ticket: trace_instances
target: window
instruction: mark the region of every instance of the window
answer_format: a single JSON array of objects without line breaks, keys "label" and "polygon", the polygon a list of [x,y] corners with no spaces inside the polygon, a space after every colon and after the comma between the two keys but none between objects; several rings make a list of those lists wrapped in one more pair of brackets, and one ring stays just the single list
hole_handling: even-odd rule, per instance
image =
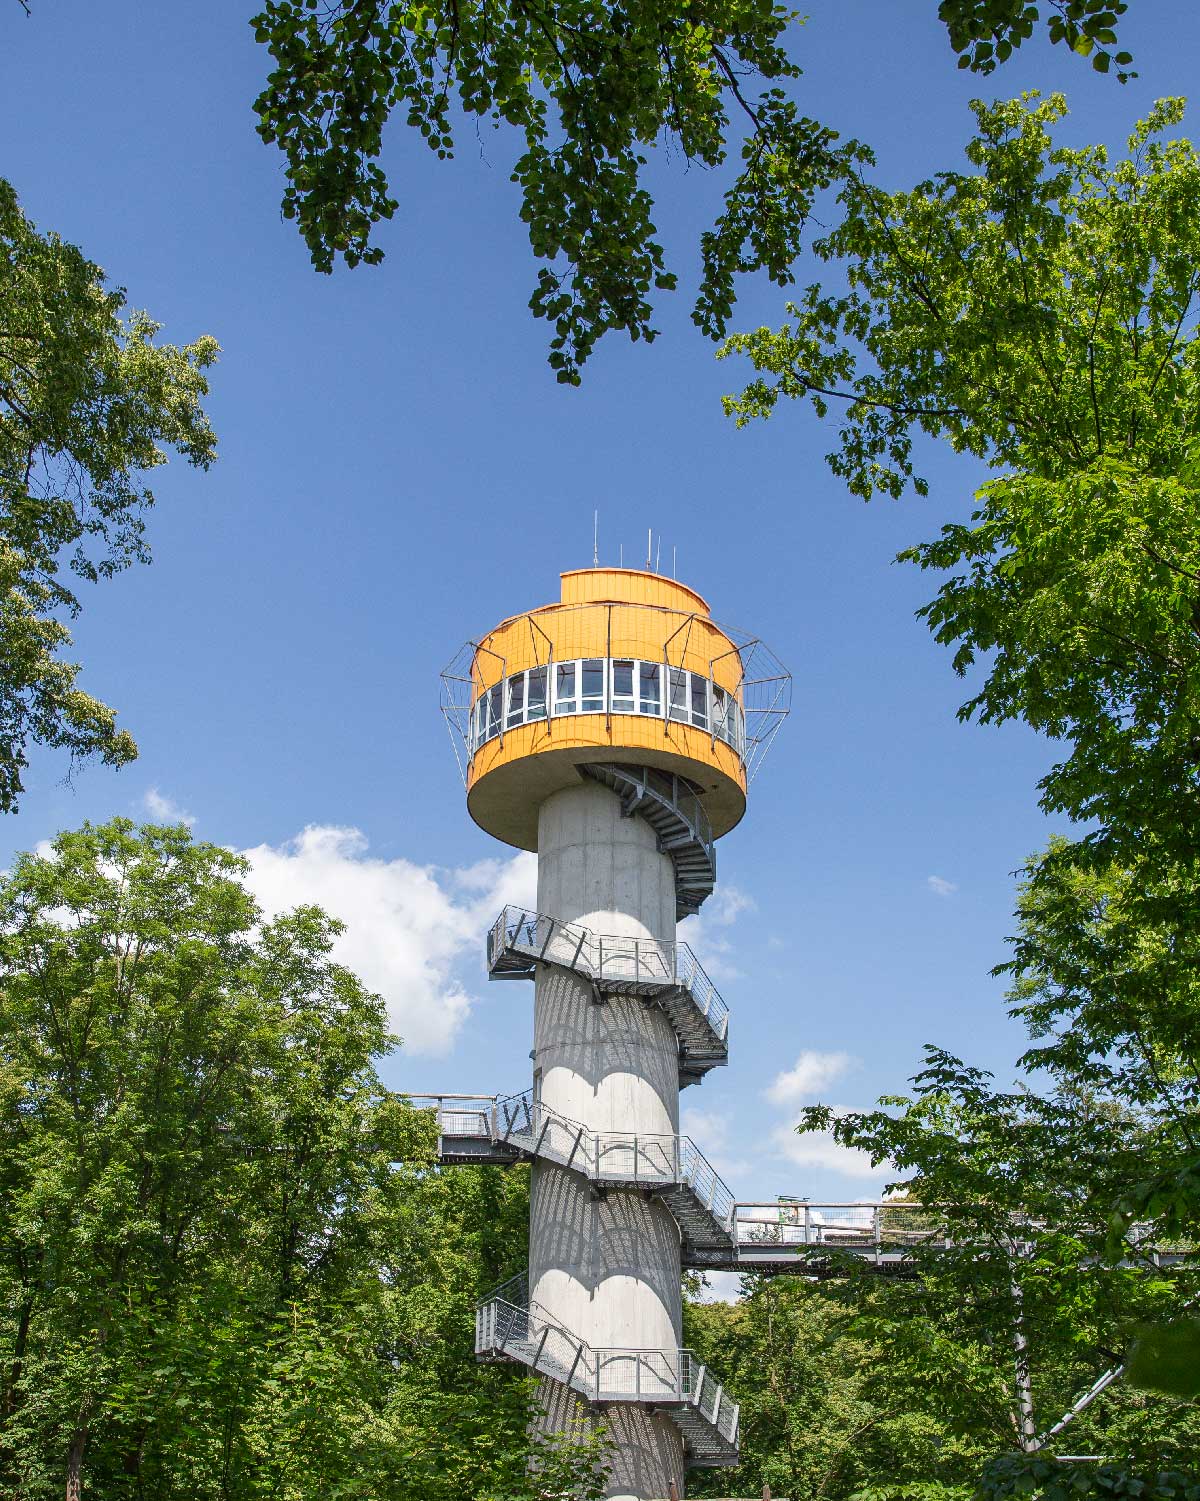
[{"label": "window", "polygon": [[665,704],[669,719],[705,730],[724,741],[745,758],[745,720],[735,695],[700,674],[650,661],[593,658],[528,668],[482,690],[471,711],[467,728],[471,754],[505,730],[548,718],[550,691],[555,715],[605,712],[662,717]]},{"label": "window", "polygon": [[605,662],[601,659],[589,659],[582,662],[582,698],[581,713],[596,713],[604,711],[604,678]]},{"label": "window", "polygon": [[635,713],[634,694],[634,661],[618,659],[612,662],[612,698],[611,705],[613,712],[626,713]]},{"label": "window", "polygon": [[525,673],[520,673],[511,677],[508,681],[508,696],[507,727],[511,729],[523,723],[525,707]]},{"label": "window", "polygon": [[688,673],[682,669],[670,668],[668,672],[669,696],[669,718],[686,722],[688,718],[688,710],[687,687]]},{"label": "window", "polygon": [[659,664],[642,661],[639,665],[639,709],[642,714],[660,716],[662,711],[661,692],[661,670]]},{"label": "window", "polygon": [[546,715],[546,677],[547,669],[543,667],[529,669],[528,676],[527,705],[527,719],[531,721],[544,719]]},{"label": "window", "polygon": [[707,680],[696,673],[691,673],[691,721],[694,726],[706,730],[708,723],[708,711],[707,706],[708,684]]},{"label": "window", "polygon": [[556,669],[556,680],[554,710],[555,714],[569,714],[577,712],[576,699],[576,678],[577,664],[573,662],[559,665]]},{"label": "window", "polygon": [[714,682],[712,689],[712,727],[714,735],[730,743],[732,727],[729,715],[729,703],[726,691]]}]

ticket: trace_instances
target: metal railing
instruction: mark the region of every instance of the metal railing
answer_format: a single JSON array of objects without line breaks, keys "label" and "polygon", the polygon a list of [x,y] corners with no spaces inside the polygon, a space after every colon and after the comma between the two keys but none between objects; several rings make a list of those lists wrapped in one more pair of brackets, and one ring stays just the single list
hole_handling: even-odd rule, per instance
[{"label": "metal railing", "polygon": [[731,1191],[690,1137],[666,1134],[592,1130],[536,1100],[532,1089],[505,1097],[447,1094],[408,1095],[415,1108],[435,1110],[438,1136],[503,1144],[576,1170],[596,1183],[627,1184],[649,1189],[688,1188],[699,1205],[730,1234],[735,1202]]},{"label": "metal railing", "polygon": [[496,1097],[489,1095],[439,1093],[435,1094],[406,1094],[402,1096],[415,1108],[421,1110],[434,1109],[439,1136],[456,1136],[477,1139],[494,1139]]},{"label": "metal railing", "polygon": [[696,840],[712,856],[714,842],[710,819],[697,791],[686,779],[675,773],[653,767],[622,763],[603,764],[602,770],[619,779],[640,798],[650,798],[678,816],[685,823]]},{"label": "metal railing", "polygon": [[943,1217],[933,1208],[913,1202],[829,1203],[784,1200],[736,1203],[731,1226],[736,1248],[799,1253],[812,1248],[872,1254],[920,1245],[945,1250],[959,1243],[949,1234]]},{"label": "metal railing", "polygon": [[728,1007],[689,946],[681,942],[597,934],[577,923],[565,923],[551,916],[507,905],[493,924],[488,937],[487,957],[489,970],[493,970],[506,952],[518,954],[529,961],[551,963],[575,970],[602,986],[607,983],[661,990],[674,988],[686,991],[717,1037],[724,1040],[728,1027]]},{"label": "metal railing", "polygon": [[734,1206],[733,1194],[690,1137],[669,1134],[593,1130],[559,1113],[535,1098],[532,1089],[495,1100],[497,1139],[579,1171],[593,1181],[630,1184],[650,1188],[688,1187],[699,1204],[722,1226],[731,1226]]},{"label": "metal railing", "polygon": [[729,1445],[736,1445],[739,1409],[691,1352],[684,1349],[649,1350],[619,1347],[595,1348],[573,1334],[528,1296],[527,1278],[522,1273],[479,1303],[476,1312],[476,1355],[513,1358],[581,1393],[590,1403],[645,1402],[694,1409]]},{"label": "metal railing", "polygon": [[[1035,1244],[1038,1235],[1052,1228],[1048,1221],[1017,1214],[1004,1216],[993,1230],[985,1232],[952,1224],[954,1214],[968,1206],[897,1201],[822,1203],[806,1199],[735,1203],[731,1220],[731,1233],[736,1251],[784,1256],[826,1250],[874,1256],[900,1253],[917,1248],[946,1251],[995,1245],[1009,1251],[1023,1253]],[[1156,1244],[1152,1224],[1132,1224],[1124,1235],[1130,1257],[1165,1264],[1197,1255],[1197,1248],[1183,1244]],[[1104,1226],[1096,1224],[1092,1233],[1103,1234]]]}]

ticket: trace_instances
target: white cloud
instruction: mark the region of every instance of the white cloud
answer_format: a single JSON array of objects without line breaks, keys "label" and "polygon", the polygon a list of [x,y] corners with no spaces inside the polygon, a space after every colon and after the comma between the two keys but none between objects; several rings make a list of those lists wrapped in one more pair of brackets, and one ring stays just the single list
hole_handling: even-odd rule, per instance
[{"label": "white cloud", "polygon": [[734,945],[727,933],[740,915],[755,908],[753,898],[735,886],[717,886],[698,914],[689,918],[680,926],[680,938],[691,946],[710,977],[717,981],[738,979],[741,972],[733,961]]},{"label": "white cloud", "polygon": [[143,796],[143,807],[152,818],[161,822],[175,824],[182,823],[191,828],[196,818],[168,796],[162,794],[157,787],[150,787]]},{"label": "white cloud", "polygon": [[353,827],[309,826],[299,836],[279,846],[262,845],[241,851],[251,864],[247,885],[270,916],[305,903],[317,904],[347,925],[335,948],[335,956],[385,999],[391,1024],[412,1054],[444,1056],[469,1016],[474,999],[454,971],[466,953],[480,950],[483,932],[506,901],[529,902],[535,888],[536,860],[524,853],[505,860],[489,860],[457,871],[418,865],[402,858],[385,860],[369,856],[366,835]]},{"label": "white cloud", "polygon": [[693,1107],[685,1107],[681,1110],[680,1123],[681,1133],[692,1137],[706,1156],[719,1153],[729,1144],[731,1123],[728,1112],[708,1111]]},{"label": "white cloud", "polygon": [[734,1272],[709,1271],[704,1274],[704,1283],[694,1301],[707,1304],[721,1302],[732,1304],[739,1302],[743,1274]]},{"label": "white cloud", "polygon": [[959,888],[957,884],[937,875],[929,875],[926,879],[926,883],[929,890],[939,897],[946,898],[957,892]]},{"label": "white cloud", "polygon": [[793,1126],[780,1125],[772,1132],[771,1140],[779,1155],[800,1167],[836,1172],[852,1177],[861,1178],[893,1176],[893,1170],[888,1162],[873,1167],[868,1153],[837,1143],[830,1132],[812,1132],[798,1135]]},{"label": "white cloud", "polygon": [[821,1052],[813,1050],[802,1050],[793,1067],[780,1073],[765,1091],[766,1098],[776,1105],[792,1105],[814,1097],[853,1067],[857,1066],[859,1060],[844,1052]]}]

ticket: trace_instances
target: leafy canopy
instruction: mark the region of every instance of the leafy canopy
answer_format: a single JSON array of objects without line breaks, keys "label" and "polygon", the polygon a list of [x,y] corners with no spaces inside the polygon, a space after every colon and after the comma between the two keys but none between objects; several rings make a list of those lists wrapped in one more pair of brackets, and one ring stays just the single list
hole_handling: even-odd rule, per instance
[{"label": "leafy canopy", "polygon": [[80,1492],[127,1500],[183,1495],[203,1501],[383,1499],[530,1501],[541,1494],[596,1495],[597,1443],[545,1444],[537,1483],[526,1475],[531,1392],[512,1370],[476,1366],[472,1303],[522,1261],[528,1175],[435,1171],[433,1122],[381,1087],[374,1061],[392,1047],[381,1001],[329,956],[338,925],[313,906],[264,922],[243,884],[244,862],[178,828],[138,828],[123,820],[60,835],[46,856],[22,856],[0,880],[0,1491],[36,1501]]},{"label": "leafy canopy", "polygon": [[94,582],[148,557],[143,516],[155,498],[142,478],[175,448],[191,464],[207,469],[215,454],[215,438],[200,405],[209,388],[203,372],[215,361],[219,347],[207,336],[182,349],[153,343],[159,326],[143,312],[124,313],[125,293],[105,286],[104,273],[75,247],[37,229],[23,214],[12,186],[0,179],[0,509],[0,812],[16,809],[30,744],[49,745],[120,766],[137,755],[131,735],[116,728],[114,711],[77,687],[78,666],[59,656],[71,639],[62,617],[80,611],[76,579]]},{"label": "leafy canopy", "polygon": [[916,439],[929,434],[1005,473],[982,488],[974,516],[902,556],[951,577],[923,613],[960,674],[986,663],[982,684],[960,712],[992,723],[1017,718],[1070,744],[1071,752],[1041,783],[1045,808],[1096,822],[1105,857],[1132,865],[1149,837],[1178,853],[1200,851],[1197,583],[1200,579],[1194,415],[1197,399],[1196,295],[1200,279],[1200,160],[1187,141],[1162,139],[1183,114],[1181,101],[1165,101],[1132,133],[1129,157],[1111,166],[1102,147],[1058,147],[1052,133],[1065,111],[1063,100],[1029,98],[974,108],[980,130],[966,150],[973,171],[944,173],[905,192],[887,193],[857,175],[843,188],[844,219],[814,250],[843,273],[845,289],[810,286],[784,326],[735,336],[723,352],[747,354],[760,373],[727,407],[741,422],[767,415],[784,399],[806,399],[822,417],[844,402],[839,443],[829,464],[862,497],[928,490],[916,463]]},{"label": "leafy canopy", "polygon": [[[777,284],[788,284],[815,194],[850,171],[861,155],[854,143],[837,147],[835,132],[803,114],[786,87],[801,75],[784,44],[797,15],[775,0],[640,0],[518,0],[410,5],[399,0],[268,0],[252,25],[275,63],[256,105],[261,136],[282,149],[288,167],[283,212],[296,221],[317,269],[329,272],[340,257],[350,266],[383,258],[373,230],[400,207],[382,165],[385,126],[396,112],[443,158],[452,155],[462,119],[488,119],[521,144],[512,173],[540,273],[529,306],[553,325],[550,360],[561,381],[575,384],[598,338],[611,329],[652,340],[652,294],[677,285],[653,222],[654,202],[646,181],[649,149],[658,145],[709,168],[738,163],[715,224],[701,236],[702,273],[693,318],[708,336],[721,336],[732,310],[736,274],[763,270]],[[962,66],[989,73],[1031,34],[1041,11],[1022,0],[942,0],[938,11]],[[1108,70],[1122,0],[1045,0],[1048,35]]]}]

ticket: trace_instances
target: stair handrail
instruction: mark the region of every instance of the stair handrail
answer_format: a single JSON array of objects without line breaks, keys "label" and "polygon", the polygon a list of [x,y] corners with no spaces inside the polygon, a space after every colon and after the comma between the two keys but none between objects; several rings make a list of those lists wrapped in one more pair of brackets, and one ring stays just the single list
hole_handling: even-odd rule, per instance
[{"label": "stair handrail", "polygon": [[[721,1041],[727,1034],[729,1008],[690,946],[682,941],[599,934],[579,923],[566,923],[550,915],[508,903],[488,931],[488,967],[493,969],[504,950],[513,950],[533,960],[542,960],[560,935],[574,952],[570,965],[602,985],[604,979],[671,986],[689,992],[696,1006]],[[549,962],[565,962],[557,954]]]},{"label": "stair handrail", "polygon": [[[735,1202],[733,1194],[690,1136],[676,1134],[593,1130],[536,1099],[533,1087],[494,1100],[497,1140],[511,1143],[515,1122],[523,1122],[528,1136],[538,1138],[547,1120],[582,1137],[582,1169],[590,1161],[595,1179],[602,1177],[599,1166],[603,1153],[621,1145],[635,1152],[634,1169],[628,1180],[654,1187],[688,1186],[724,1231],[732,1233]],[[670,1164],[672,1173],[638,1173],[638,1161],[662,1161]]]},{"label": "stair handrail", "polygon": [[[723,1388],[709,1377],[714,1393],[711,1412],[703,1400],[707,1369],[688,1348],[662,1349],[626,1347],[592,1347],[551,1316],[540,1304],[529,1298],[526,1274],[518,1274],[480,1302],[476,1307],[477,1353],[486,1352],[489,1332],[494,1339],[502,1315],[525,1315],[525,1340],[532,1344],[540,1332],[541,1338],[531,1368],[551,1375],[562,1366],[543,1361],[548,1332],[558,1335],[575,1354],[566,1383],[593,1401],[649,1400],[659,1404],[692,1407],[730,1443],[735,1442],[738,1419],[738,1406],[724,1398]],[[632,1365],[635,1383],[606,1384],[605,1372]]]}]

